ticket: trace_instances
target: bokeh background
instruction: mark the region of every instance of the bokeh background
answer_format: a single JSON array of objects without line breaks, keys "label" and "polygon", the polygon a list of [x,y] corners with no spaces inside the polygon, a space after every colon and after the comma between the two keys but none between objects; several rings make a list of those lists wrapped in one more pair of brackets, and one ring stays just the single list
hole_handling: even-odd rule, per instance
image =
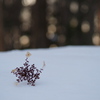
[{"label": "bokeh background", "polygon": [[4,51],[16,49],[20,49],[37,48],[44,48],[57,47],[69,45],[96,45],[96,46],[100,45],[100,0],[0,0],[0,51]]}]

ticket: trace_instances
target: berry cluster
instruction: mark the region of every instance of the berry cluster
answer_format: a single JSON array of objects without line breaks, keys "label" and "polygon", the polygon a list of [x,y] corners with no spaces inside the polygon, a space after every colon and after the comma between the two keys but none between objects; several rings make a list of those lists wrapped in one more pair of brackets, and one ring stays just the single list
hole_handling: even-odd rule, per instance
[{"label": "berry cluster", "polygon": [[[35,86],[35,81],[40,78],[39,75],[40,77],[40,73],[42,73],[43,68],[40,69],[40,70],[36,68],[34,64],[30,65],[29,64],[28,58],[30,55],[28,52],[26,56],[28,57],[25,59],[25,63],[23,64],[24,66],[18,68],[18,67],[10,72],[16,75],[17,78],[18,76],[18,79],[16,80],[18,83],[23,81],[27,81],[28,83],[26,84],[29,84],[33,86]],[[44,63],[43,67],[45,65]]]}]

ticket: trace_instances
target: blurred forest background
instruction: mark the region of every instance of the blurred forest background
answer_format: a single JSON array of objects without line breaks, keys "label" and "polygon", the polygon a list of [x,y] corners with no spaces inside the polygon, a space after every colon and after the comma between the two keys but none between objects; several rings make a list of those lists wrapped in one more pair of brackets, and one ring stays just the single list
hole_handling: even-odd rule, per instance
[{"label": "blurred forest background", "polygon": [[38,48],[43,48],[56,47],[70,45],[100,45],[100,0],[0,0],[0,51],[4,51],[16,49]]}]

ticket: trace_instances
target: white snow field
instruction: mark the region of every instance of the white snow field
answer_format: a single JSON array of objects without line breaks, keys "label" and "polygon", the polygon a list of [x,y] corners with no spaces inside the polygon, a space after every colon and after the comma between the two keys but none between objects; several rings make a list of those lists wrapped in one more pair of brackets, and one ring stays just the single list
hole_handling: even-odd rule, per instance
[{"label": "white snow field", "polygon": [[[42,49],[35,49],[19,50],[15,50],[4,52],[0,52],[0,100],[100,100],[100,47],[98,46],[67,46],[63,47],[54,48]],[[41,68],[43,64],[43,61],[45,61],[46,65],[44,68],[43,72],[40,76],[40,77],[41,78],[36,81],[35,86],[27,85],[27,82],[22,82],[17,85],[15,84],[16,80],[16,76],[11,73],[11,71],[17,67],[21,67],[25,61],[25,55],[27,51],[31,53],[32,54],[29,58],[30,64],[34,63],[37,68]]]}]

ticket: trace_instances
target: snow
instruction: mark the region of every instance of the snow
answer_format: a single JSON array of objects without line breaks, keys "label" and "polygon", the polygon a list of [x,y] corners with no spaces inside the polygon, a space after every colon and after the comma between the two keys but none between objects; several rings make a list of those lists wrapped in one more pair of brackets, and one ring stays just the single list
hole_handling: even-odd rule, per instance
[{"label": "snow", "polygon": [[[15,50],[4,52],[0,52],[0,100],[100,100],[100,47],[98,46],[68,46],[64,47],[55,48],[43,49],[35,49],[19,50]],[[11,70],[16,68],[17,67],[21,67],[25,61],[25,55],[27,51],[31,53],[33,55],[29,58],[30,64],[34,63],[37,68],[41,68],[43,64],[43,61],[45,61],[46,65],[43,72],[40,76],[40,79],[36,81],[36,82],[35,86],[30,86],[29,84],[28,86],[26,82],[19,83],[18,85],[15,85],[16,79],[15,75],[11,74]]]}]

